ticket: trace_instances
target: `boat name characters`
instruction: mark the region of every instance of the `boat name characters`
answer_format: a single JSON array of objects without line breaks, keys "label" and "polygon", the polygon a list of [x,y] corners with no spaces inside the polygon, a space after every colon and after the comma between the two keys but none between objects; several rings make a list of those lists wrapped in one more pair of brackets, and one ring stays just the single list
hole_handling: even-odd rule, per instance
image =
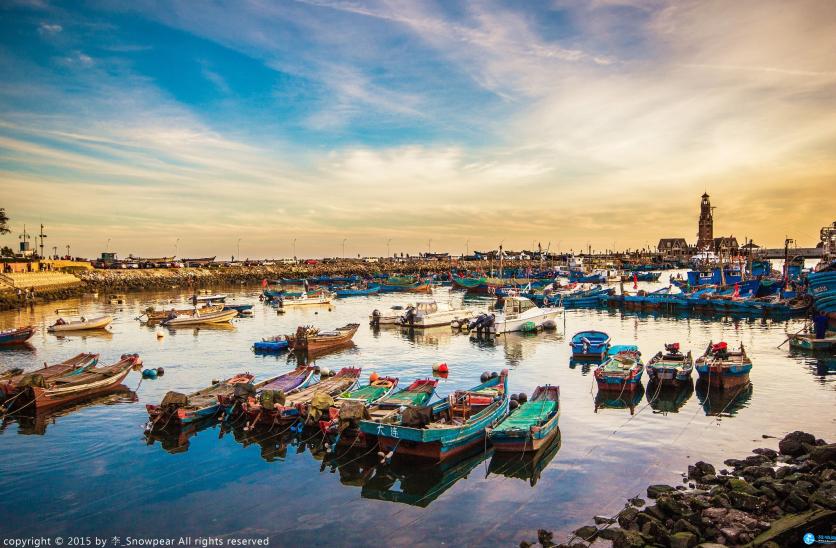
[{"label": "boat name characters", "polygon": [[194,546],[204,548],[226,546],[270,546],[270,537],[262,537],[224,538],[218,537],[166,537],[146,538],[128,537],[122,538],[117,536],[109,537],[75,536],[57,537],[50,537],[2,538],[2,547],[21,548],[40,548],[46,546],[90,547],[125,546],[147,547],[180,546]]}]

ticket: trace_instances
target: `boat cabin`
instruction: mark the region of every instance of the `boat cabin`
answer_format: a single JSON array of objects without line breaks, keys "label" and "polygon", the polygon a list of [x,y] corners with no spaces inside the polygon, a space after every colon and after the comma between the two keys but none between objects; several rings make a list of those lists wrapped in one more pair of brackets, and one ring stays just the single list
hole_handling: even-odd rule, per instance
[{"label": "boat cabin", "polygon": [[504,310],[507,318],[519,316],[526,311],[537,307],[535,303],[528,298],[520,297],[510,297],[505,299]]}]

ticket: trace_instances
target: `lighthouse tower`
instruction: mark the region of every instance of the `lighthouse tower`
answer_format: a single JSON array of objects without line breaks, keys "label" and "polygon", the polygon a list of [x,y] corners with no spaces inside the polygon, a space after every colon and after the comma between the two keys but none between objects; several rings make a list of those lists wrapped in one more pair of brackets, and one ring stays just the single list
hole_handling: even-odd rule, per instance
[{"label": "lighthouse tower", "polygon": [[713,245],[713,215],[708,193],[703,193],[701,203],[701,208],[698,227],[698,235],[697,248],[700,250],[710,250]]}]

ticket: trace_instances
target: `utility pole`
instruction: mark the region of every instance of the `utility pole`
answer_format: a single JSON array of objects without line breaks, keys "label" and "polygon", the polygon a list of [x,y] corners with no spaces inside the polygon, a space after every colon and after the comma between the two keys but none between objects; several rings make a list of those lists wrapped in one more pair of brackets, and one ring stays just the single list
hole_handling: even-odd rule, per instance
[{"label": "utility pole", "polygon": [[23,232],[19,237],[22,241],[21,251],[22,253],[28,250],[27,247],[27,241],[31,239],[31,235],[26,231],[26,226],[24,223]]},{"label": "utility pole", "polygon": [[70,257],[70,246],[68,243],[66,246],[67,256],[69,260]]},{"label": "utility pole", "polygon": [[431,252],[431,249],[432,239],[429,239],[428,244],[428,256]]},{"label": "utility pole", "polygon": [[57,259],[57,251],[58,247],[57,246],[53,246],[53,259]]},{"label": "utility pole", "polygon": [[238,259],[240,262],[240,244],[242,240],[243,239],[239,237],[237,240],[237,253]]},{"label": "utility pole", "polygon": [[342,241],[342,257],[345,257],[345,244],[347,240],[347,238],[344,238]]},{"label": "utility pole", "polygon": [[43,232],[44,230],[44,226],[41,222],[40,227],[40,232],[39,236],[40,240],[40,258],[44,257],[43,253],[44,251],[44,239],[48,236]]},{"label": "utility pole", "polygon": [[296,259],[296,238],[293,238],[292,243],[292,250],[293,258]]}]

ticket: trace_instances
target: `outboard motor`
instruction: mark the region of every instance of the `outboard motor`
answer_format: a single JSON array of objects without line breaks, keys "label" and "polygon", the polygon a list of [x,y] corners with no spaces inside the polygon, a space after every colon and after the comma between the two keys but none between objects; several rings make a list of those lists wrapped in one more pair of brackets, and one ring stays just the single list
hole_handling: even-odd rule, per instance
[{"label": "outboard motor", "polygon": [[370,324],[371,326],[376,328],[380,326],[380,318],[381,314],[379,310],[375,309],[372,313],[372,318]]},{"label": "outboard motor", "polygon": [[416,311],[414,307],[410,306],[406,310],[404,314],[401,319],[402,323],[413,327],[416,315]]}]

